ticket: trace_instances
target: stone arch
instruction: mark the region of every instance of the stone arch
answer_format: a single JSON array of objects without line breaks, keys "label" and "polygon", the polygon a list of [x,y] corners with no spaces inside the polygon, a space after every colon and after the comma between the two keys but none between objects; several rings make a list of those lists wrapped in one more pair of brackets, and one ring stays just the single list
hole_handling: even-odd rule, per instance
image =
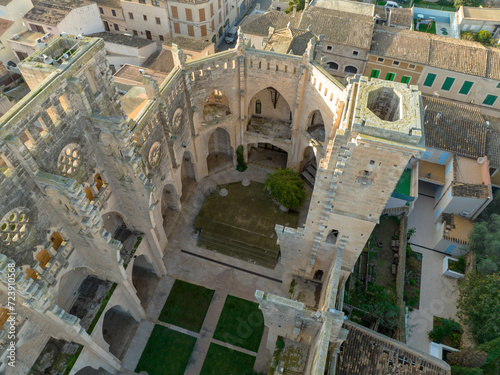
[{"label": "stone arch", "polygon": [[317,162],[314,150],[312,146],[309,146],[304,149],[303,157],[300,168],[301,176],[305,183],[312,188],[314,188],[315,178],[317,170]]},{"label": "stone arch", "polygon": [[337,71],[339,70],[339,64],[333,61],[326,63],[327,69]]},{"label": "stone arch", "polygon": [[157,276],[151,261],[146,254],[142,254],[136,257],[135,257],[132,270],[132,281],[135,288],[137,292],[137,295],[141,302],[143,308],[146,308],[150,301],[156,288],[156,286],[160,279]]},{"label": "stone arch", "polygon": [[128,229],[124,219],[123,215],[115,211],[111,212],[108,212],[102,215],[103,217],[103,225],[106,230],[111,234],[112,238],[118,239],[127,233],[121,233]]},{"label": "stone arch", "polygon": [[[291,107],[288,101],[278,90],[271,86],[263,89],[254,94],[248,105],[248,116],[251,117],[257,115],[260,117],[275,119],[288,122],[292,122],[292,116]],[[261,106],[261,114],[256,113],[256,106],[257,100],[260,100]]]},{"label": "stone arch", "polygon": [[323,146],[326,140],[326,135],[324,122],[322,114],[319,110],[314,110],[309,114],[307,122],[307,131],[313,139]]},{"label": "stone arch", "polygon": [[233,157],[233,149],[231,146],[231,140],[228,131],[223,128],[219,127],[211,134],[208,143],[208,152],[207,161],[208,173],[213,172],[227,167],[232,165]]},{"label": "stone arch", "polygon": [[163,189],[161,203],[161,212],[163,221],[163,225],[166,235],[168,235],[172,229],[175,222],[180,212],[180,198],[174,185],[172,184],[166,184]]},{"label": "stone arch", "polygon": [[128,311],[120,305],[116,305],[107,310],[104,316],[102,326],[102,334],[104,339],[109,345],[109,349],[110,353],[122,360],[127,348],[128,339],[135,329],[138,323]]},{"label": "stone arch", "polygon": [[90,366],[85,366],[87,367],[84,367],[74,374],[77,375],[100,375],[103,373]]},{"label": "stone arch", "polygon": [[344,69],[344,73],[355,74],[359,73],[358,72],[358,69],[355,67],[351,65],[346,65]]},{"label": "stone arch", "polygon": [[79,295],[78,290],[79,292],[80,287],[84,281],[87,277],[95,277],[94,271],[88,267],[78,267],[68,271],[63,275],[62,275],[58,283],[58,292],[57,299],[59,308],[60,307],[66,311],[69,312],[73,306]]},{"label": "stone arch", "polygon": [[63,148],[59,154],[57,162],[58,171],[63,175],[67,177],[72,177],[76,175],[79,171],[81,167],[82,163],[82,159],[80,146],[75,143],[70,143]]},{"label": "stone arch", "polygon": [[250,143],[247,148],[248,152],[248,157],[247,159],[249,163],[255,164],[265,168],[273,169],[284,168],[287,166],[288,152],[270,143]]},{"label": "stone arch", "polygon": [[189,151],[185,151],[183,155],[181,166],[181,177],[182,187],[181,202],[186,200],[196,181],[196,176],[194,163],[192,155]]},{"label": "stone arch", "polygon": [[205,122],[207,122],[218,119],[231,114],[229,100],[225,94],[221,90],[214,89],[207,98],[203,110],[203,118]]}]

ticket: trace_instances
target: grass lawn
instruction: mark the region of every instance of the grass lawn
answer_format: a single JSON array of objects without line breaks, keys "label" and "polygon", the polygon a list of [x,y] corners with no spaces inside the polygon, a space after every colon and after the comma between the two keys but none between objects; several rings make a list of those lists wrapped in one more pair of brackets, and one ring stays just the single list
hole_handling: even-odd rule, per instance
[{"label": "grass lawn", "polygon": [[257,352],[262,338],[264,327],[264,319],[262,313],[258,307],[258,304],[253,302],[228,295],[226,300],[213,337],[218,340],[255,352]]},{"label": "grass lawn", "polygon": [[253,369],[255,360],[255,357],[212,343],[210,346],[201,371],[200,375],[242,375]]},{"label": "grass lawn", "polygon": [[436,22],[434,22],[429,30],[427,30],[428,26],[429,25],[426,25],[420,24],[418,30],[416,28],[417,21],[415,19],[414,21],[414,26],[417,31],[430,33],[432,34],[436,34]]},{"label": "grass lawn", "polygon": [[174,331],[156,324],[153,330],[138,364],[134,372],[146,371],[150,375],[183,375],[188,364],[191,354],[196,342],[196,338]]},{"label": "grass lawn", "polygon": [[204,319],[213,297],[214,291],[203,287],[185,282],[180,280],[176,280],[159,317],[160,321],[172,324],[195,332],[199,332],[202,326]]},{"label": "grass lawn", "polygon": [[[239,182],[219,186],[217,191],[212,195],[206,198],[200,211],[194,222],[194,226],[208,232],[237,241],[241,241],[260,248],[279,252],[279,247],[276,243],[277,237],[274,229],[276,224],[285,225],[296,229],[298,220],[298,212],[282,212],[264,189],[264,184],[252,181],[247,188]],[[226,188],[229,193],[226,197],[220,196],[218,192],[220,188]]]}]

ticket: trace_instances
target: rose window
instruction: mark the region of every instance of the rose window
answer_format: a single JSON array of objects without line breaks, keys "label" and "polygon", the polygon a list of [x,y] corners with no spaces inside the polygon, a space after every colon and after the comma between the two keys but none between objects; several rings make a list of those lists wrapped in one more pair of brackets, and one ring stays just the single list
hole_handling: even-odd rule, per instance
[{"label": "rose window", "polygon": [[7,213],[3,218],[0,223],[0,230],[1,234],[2,242],[7,245],[18,245],[26,238],[29,233],[30,225],[28,216],[25,208],[17,208]]},{"label": "rose window", "polygon": [[59,156],[58,163],[58,170],[64,175],[68,177],[74,176],[78,171],[81,165],[81,155],[77,144],[70,144],[64,147]]},{"label": "rose window", "polygon": [[149,163],[152,167],[153,166],[157,165],[160,159],[161,153],[161,146],[159,142],[155,142],[151,147],[149,153]]},{"label": "rose window", "polygon": [[173,124],[173,128],[176,129],[180,127],[182,118],[182,109],[180,108],[178,108],[175,112],[173,116],[173,120],[172,122]]}]

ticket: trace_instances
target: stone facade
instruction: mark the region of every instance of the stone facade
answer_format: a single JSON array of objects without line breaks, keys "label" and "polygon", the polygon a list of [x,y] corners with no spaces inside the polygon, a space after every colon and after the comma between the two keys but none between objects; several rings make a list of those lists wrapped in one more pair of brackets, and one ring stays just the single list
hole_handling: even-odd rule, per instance
[{"label": "stone facade", "polygon": [[[229,166],[236,164],[235,149],[243,144],[245,159],[252,145],[267,143],[288,152],[287,166],[299,168],[308,149],[313,148],[319,167],[306,225],[297,229],[276,227],[285,268],[284,284],[295,274],[311,279],[324,272],[320,308],[314,311],[302,304],[279,297],[256,292],[272,337],[305,338],[311,345],[307,374],[323,373],[332,348],[344,339],[341,289],[409,159],[421,152],[420,95],[415,87],[357,77],[346,87],[331,77],[313,57],[316,45],[313,38],[303,56],[293,56],[247,48],[240,33],[235,49],[187,62],[182,51],[173,45],[174,69],[160,85],[147,76],[142,77],[148,100],[133,116],[126,116],[99,38],[60,37],[18,65],[32,91],[1,118],[0,133],[1,244],[0,267],[0,299],[4,307],[8,301],[8,274],[14,270],[18,299],[18,366],[8,374],[28,372],[50,336],[82,344],[84,358],[92,358],[91,366],[115,372],[122,367],[103,337],[103,314],[117,305],[138,321],[146,316],[132,282],[132,268],[139,257],[147,260],[158,276],[166,274],[163,257],[170,228],[166,223],[169,215],[178,214],[188,180],[198,180],[212,173],[211,158],[224,154]],[[88,275],[117,284],[106,309],[90,335],[82,328],[80,319],[68,313],[75,293]],[[122,226],[141,234],[142,240],[134,255],[124,253],[124,244],[113,238],[113,231]],[[7,323],[1,331],[1,372],[7,368]],[[310,125],[319,126],[318,112],[324,125],[324,138],[317,141],[307,132]],[[288,128],[289,138],[273,131],[273,120]],[[254,117],[263,123],[259,132],[247,129]],[[256,100],[262,101],[261,113],[256,113]],[[223,114],[208,117],[207,113]]]}]

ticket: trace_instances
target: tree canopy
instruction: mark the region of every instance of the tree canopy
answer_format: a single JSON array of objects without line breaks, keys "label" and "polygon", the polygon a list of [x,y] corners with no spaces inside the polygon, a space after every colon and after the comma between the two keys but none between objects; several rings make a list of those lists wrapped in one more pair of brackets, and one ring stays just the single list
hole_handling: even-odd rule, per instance
[{"label": "tree canopy", "polygon": [[273,174],[269,174],[265,182],[265,188],[268,189],[272,197],[283,206],[289,209],[298,208],[305,202],[307,195],[304,185],[304,183],[296,171],[290,168],[276,170]]},{"label": "tree canopy", "polygon": [[500,336],[500,273],[488,275],[483,275],[473,271],[467,274],[459,283],[459,295],[458,302],[459,316],[463,322],[469,326],[472,334],[479,344],[492,340]]},{"label": "tree canopy", "polygon": [[478,7],[482,4],[482,0],[454,0],[454,5],[457,9],[458,8],[461,6],[465,6]]},{"label": "tree canopy", "polygon": [[500,265],[500,215],[495,214],[491,214],[488,220],[475,223],[469,238],[471,245],[471,250],[476,257],[477,269],[480,273],[487,274],[492,274],[499,271]]},{"label": "tree canopy", "polygon": [[293,10],[293,6],[296,5],[297,7],[297,11],[302,11],[305,7],[305,0],[293,0],[288,2],[288,7],[285,11],[287,14],[292,12]]}]

